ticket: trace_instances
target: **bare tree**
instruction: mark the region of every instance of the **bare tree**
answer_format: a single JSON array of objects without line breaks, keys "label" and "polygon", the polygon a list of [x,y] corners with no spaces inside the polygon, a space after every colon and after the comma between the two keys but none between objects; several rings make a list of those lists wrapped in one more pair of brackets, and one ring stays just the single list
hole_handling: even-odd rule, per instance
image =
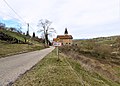
[{"label": "bare tree", "polygon": [[50,28],[50,26],[52,23],[52,22],[46,19],[43,19],[39,20],[37,27],[38,26],[39,27],[43,27],[41,28],[40,29],[38,32],[43,32],[45,40],[45,45],[49,46],[48,45],[49,41],[48,39],[48,35],[50,35],[54,32],[57,32],[53,29],[55,28]]}]

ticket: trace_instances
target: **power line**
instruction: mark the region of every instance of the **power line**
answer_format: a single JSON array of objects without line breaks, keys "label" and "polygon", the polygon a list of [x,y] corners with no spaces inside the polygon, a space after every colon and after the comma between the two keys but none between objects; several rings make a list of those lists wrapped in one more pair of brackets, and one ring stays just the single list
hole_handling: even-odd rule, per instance
[{"label": "power line", "polygon": [[8,17],[18,20],[20,19],[13,17],[10,13],[9,15],[5,13],[1,12],[0,13],[1,14]]},{"label": "power line", "polygon": [[26,23],[24,19],[19,15],[18,14],[8,3],[6,0],[3,0],[6,4],[17,16],[25,23]]},{"label": "power line", "polygon": [[[29,23],[26,23],[26,22],[15,10],[10,6],[6,0],[3,0],[8,7],[20,18],[23,22],[23,23],[27,24]],[[33,29],[31,26],[29,27]]]}]

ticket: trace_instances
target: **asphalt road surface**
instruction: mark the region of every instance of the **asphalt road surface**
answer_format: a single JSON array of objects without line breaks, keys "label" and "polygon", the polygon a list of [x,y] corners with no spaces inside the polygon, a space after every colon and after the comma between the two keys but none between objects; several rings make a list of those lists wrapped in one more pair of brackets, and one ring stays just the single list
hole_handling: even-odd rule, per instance
[{"label": "asphalt road surface", "polygon": [[23,74],[32,67],[43,58],[48,54],[54,49],[54,47],[50,47],[52,48],[49,48],[38,51],[31,52],[17,55],[7,57],[3,58],[0,59],[0,86],[5,86],[13,82],[22,74]]}]

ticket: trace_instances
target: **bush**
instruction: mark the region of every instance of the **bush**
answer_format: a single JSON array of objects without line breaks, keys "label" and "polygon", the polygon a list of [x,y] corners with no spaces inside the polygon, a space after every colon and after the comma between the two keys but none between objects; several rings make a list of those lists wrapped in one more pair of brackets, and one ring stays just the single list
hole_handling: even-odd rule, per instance
[{"label": "bush", "polygon": [[110,57],[111,57],[112,49],[109,45],[101,44],[102,45],[95,46],[93,50],[95,54],[96,53],[97,53],[99,57],[103,58]]}]

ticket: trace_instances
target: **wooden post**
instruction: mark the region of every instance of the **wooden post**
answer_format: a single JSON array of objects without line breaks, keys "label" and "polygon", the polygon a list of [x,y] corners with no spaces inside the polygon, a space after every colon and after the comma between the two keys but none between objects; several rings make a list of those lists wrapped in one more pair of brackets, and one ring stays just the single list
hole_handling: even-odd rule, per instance
[{"label": "wooden post", "polygon": [[57,47],[57,52],[58,60],[59,62],[59,47],[57,45],[56,49]]},{"label": "wooden post", "polygon": [[53,41],[53,46],[57,47],[56,48],[56,53],[58,57],[58,61],[57,59],[58,62],[60,60],[59,55],[59,46],[61,46],[61,43],[58,41],[54,42]]}]

